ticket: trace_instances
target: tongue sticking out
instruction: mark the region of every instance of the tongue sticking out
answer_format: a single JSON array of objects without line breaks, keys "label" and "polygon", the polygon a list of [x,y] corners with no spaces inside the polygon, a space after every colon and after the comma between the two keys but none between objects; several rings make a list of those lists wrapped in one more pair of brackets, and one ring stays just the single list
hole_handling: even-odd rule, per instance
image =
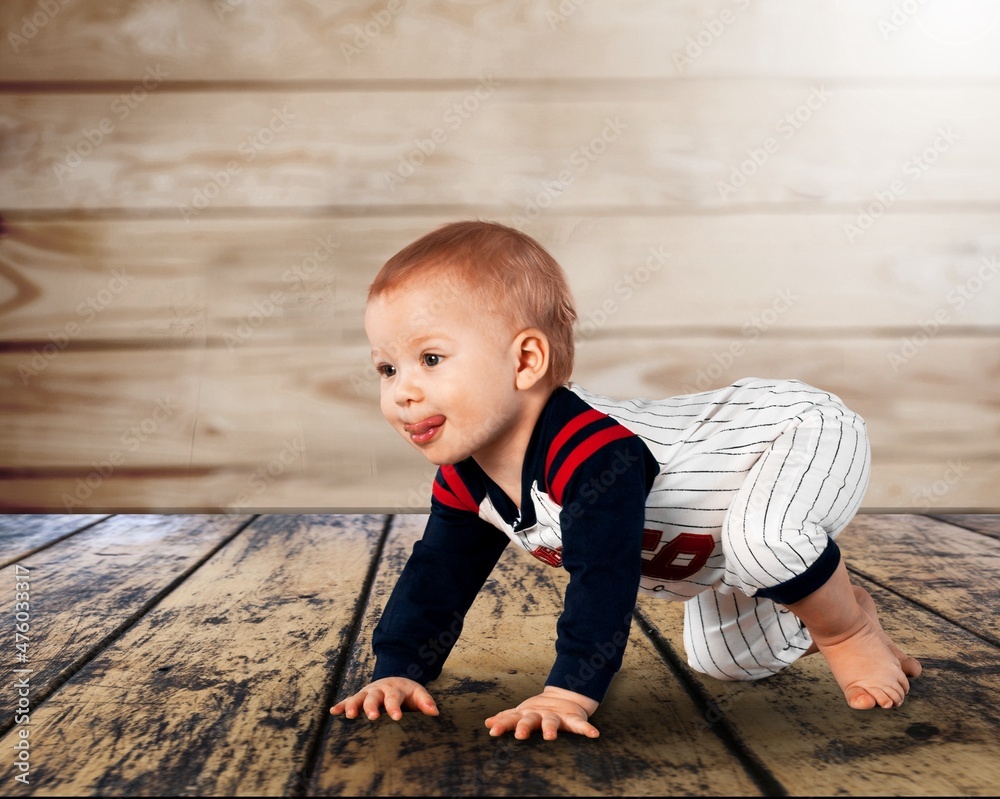
[{"label": "tongue sticking out", "polygon": [[427,440],[432,437],[434,433],[445,421],[445,417],[441,415],[437,415],[424,420],[415,424],[406,426],[406,430],[413,439],[419,442]]}]

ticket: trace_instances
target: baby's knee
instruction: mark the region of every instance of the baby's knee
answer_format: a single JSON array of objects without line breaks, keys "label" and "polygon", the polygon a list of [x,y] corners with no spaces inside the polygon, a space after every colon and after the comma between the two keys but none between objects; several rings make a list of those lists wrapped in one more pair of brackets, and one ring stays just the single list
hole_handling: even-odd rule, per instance
[{"label": "baby's knee", "polygon": [[796,658],[789,660],[783,660],[768,653],[755,655],[747,652],[744,657],[736,656],[721,658],[715,655],[710,661],[688,653],[688,663],[691,668],[698,672],[722,681],[754,681],[773,676],[789,666]]}]

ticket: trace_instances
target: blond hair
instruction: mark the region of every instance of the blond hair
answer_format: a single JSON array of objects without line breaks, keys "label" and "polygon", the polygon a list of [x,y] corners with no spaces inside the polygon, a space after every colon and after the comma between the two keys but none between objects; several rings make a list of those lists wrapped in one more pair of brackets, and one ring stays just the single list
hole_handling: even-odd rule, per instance
[{"label": "blond hair", "polygon": [[368,301],[381,297],[415,277],[443,271],[456,277],[482,309],[510,323],[514,332],[528,328],[537,328],[547,336],[550,348],[550,376],[553,386],[568,382],[573,369],[575,308],[565,273],[552,256],[535,240],[522,232],[497,223],[476,220],[450,223],[436,229],[409,244],[386,262],[369,288]]}]

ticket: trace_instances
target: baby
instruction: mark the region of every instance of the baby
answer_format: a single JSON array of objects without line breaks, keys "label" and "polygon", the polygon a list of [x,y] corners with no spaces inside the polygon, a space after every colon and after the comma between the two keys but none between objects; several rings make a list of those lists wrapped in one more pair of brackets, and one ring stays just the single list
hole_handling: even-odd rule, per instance
[{"label": "baby", "polygon": [[569,381],[573,367],[575,311],[565,275],[553,258],[531,237],[503,225],[474,221],[445,225],[406,247],[385,264],[370,288],[365,323],[381,385],[381,409],[389,424],[438,468],[424,537],[416,543],[373,634],[376,664],[372,683],[330,709],[335,715],[401,718],[404,708],[436,716],[438,709],[425,686],[439,675],[445,658],[429,652],[443,649],[510,541],[570,575],[556,636],[554,664],[541,693],[485,720],[492,736],[511,731],[522,740],[538,729],[546,740],[564,731],[595,737],[599,731],[589,722],[622,662],[638,591],[685,603],[684,642],[691,667],[723,680],[756,680],[776,673],[806,654],[822,652],[852,709],[899,706],[922,667],[899,649],[882,629],[870,594],[852,584],[834,538],[858,511],[869,477],[870,453],[863,421],[835,396],[795,380],[742,379],[725,388],[659,400],[616,400],[594,395]]}]

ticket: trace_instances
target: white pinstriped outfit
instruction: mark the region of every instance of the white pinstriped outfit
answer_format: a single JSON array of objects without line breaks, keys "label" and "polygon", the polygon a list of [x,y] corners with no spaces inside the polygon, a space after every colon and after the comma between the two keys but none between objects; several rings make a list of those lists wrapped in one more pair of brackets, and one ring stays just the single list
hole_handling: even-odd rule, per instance
[{"label": "white pinstriped outfit", "polygon": [[607,414],[642,439],[661,466],[647,498],[645,528],[661,532],[661,547],[683,531],[713,537],[712,552],[699,570],[681,580],[661,580],[643,573],[639,591],[685,602],[684,640],[690,665],[697,670],[724,680],[758,679],[774,673],[797,660],[810,645],[811,637],[797,618],[771,600],[755,596],[758,590],[793,579],[811,565],[858,511],[869,480],[870,452],[864,421],[834,395],[798,381],[745,378],[725,388],[660,400],[615,400],[596,396],[573,384],[568,387],[591,406]]}]

